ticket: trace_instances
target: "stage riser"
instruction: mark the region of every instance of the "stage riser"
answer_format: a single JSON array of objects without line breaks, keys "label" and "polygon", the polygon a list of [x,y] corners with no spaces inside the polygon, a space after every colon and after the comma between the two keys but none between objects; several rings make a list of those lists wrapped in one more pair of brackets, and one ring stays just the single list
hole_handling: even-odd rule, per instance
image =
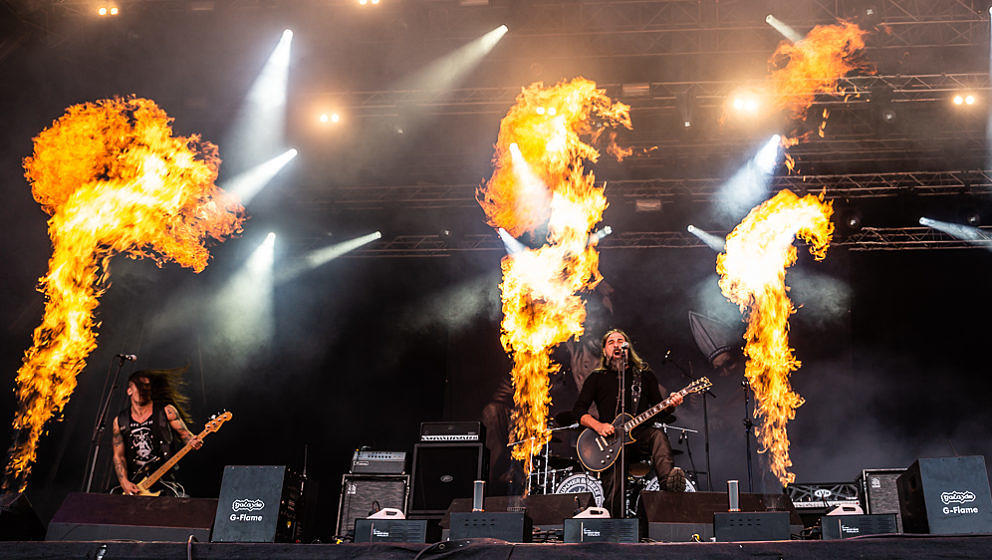
[{"label": "stage riser", "polygon": [[[446,557],[497,558],[512,557],[516,560],[573,560],[577,558],[604,560],[632,560],[666,558],[685,560],[752,560],[756,558],[801,558],[805,560],[850,560],[868,558],[950,558],[972,560],[987,560],[992,549],[992,535],[975,537],[885,538],[868,538],[832,541],[801,541],[738,543],[619,544],[606,543],[545,545],[511,544],[473,544],[455,551]],[[428,544],[386,544],[300,545],[277,543],[193,543],[191,556],[198,560],[342,560],[413,560]],[[92,560],[103,549],[103,558],[119,560],[184,560],[188,557],[185,543],[69,542],[0,542],[0,558],[7,560],[37,560],[41,559]],[[421,558],[437,558],[425,553]]]}]

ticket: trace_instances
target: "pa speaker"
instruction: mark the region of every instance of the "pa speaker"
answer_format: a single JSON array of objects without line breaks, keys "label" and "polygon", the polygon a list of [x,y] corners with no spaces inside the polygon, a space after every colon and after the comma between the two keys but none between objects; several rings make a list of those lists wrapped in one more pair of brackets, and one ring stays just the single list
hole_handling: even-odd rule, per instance
[{"label": "pa speaker", "polygon": [[302,515],[301,483],[299,477],[283,466],[225,466],[211,542],[294,542],[303,528],[299,522]]},{"label": "pa speaker", "polygon": [[905,472],[905,469],[864,469],[860,478],[861,490],[865,507],[865,513],[870,514],[895,514],[896,520],[896,532],[902,532],[902,526],[897,481],[898,477]]},{"label": "pa speaker", "polygon": [[50,522],[45,540],[74,541],[126,540],[184,542],[192,535],[201,541],[208,541],[217,506],[217,500],[209,499],[116,495],[73,492],[69,494]]},{"label": "pa speaker", "polygon": [[510,542],[532,542],[533,527],[531,519],[522,512],[453,512],[450,517],[450,540],[457,540],[471,538],[491,538],[504,540]]},{"label": "pa speaker", "polygon": [[[566,519],[571,517],[588,507],[596,505],[593,496],[589,491],[581,493],[555,494],[532,494],[525,497],[515,496],[487,496],[484,500],[484,510],[490,512],[515,511],[524,511],[536,526],[556,526],[560,528]],[[456,512],[472,512],[472,498],[457,498],[452,501],[448,511],[439,523],[442,528],[450,528],[450,514]]]},{"label": "pa speaker", "polygon": [[355,531],[355,521],[367,517],[379,509],[388,507],[398,509],[405,513],[408,496],[410,476],[406,475],[363,475],[345,474],[342,478],[335,535],[345,536]]},{"label": "pa speaker", "polygon": [[599,518],[585,518],[579,519],[571,518],[564,520],[564,542],[569,543],[596,542],[631,543],[637,543],[639,539],[639,527],[637,518],[625,519]]},{"label": "pa speaker", "polygon": [[399,519],[356,519],[355,524],[354,543],[377,542],[397,542],[426,543],[427,520]]},{"label": "pa speaker", "polygon": [[985,462],[983,456],[967,456],[963,457],[923,458],[917,460],[897,481],[904,531],[912,533],[951,534],[977,534],[992,533],[992,497]]},{"label": "pa speaker", "polygon": [[21,493],[5,493],[0,496],[0,540],[6,541],[15,540],[19,541],[40,540],[45,536],[45,529],[26,496]]},{"label": "pa speaker", "polygon": [[409,512],[420,514],[444,514],[454,499],[473,496],[473,481],[484,479],[484,475],[487,471],[487,451],[483,443],[421,443],[414,446],[413,467],[412,472],[413,476]]}]

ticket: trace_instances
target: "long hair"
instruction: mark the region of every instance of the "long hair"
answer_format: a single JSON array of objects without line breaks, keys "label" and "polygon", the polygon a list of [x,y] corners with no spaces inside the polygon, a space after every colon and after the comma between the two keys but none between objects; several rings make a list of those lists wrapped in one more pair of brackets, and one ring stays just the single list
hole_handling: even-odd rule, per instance
[{"label": "long hair", "polygon": [[181,418],[189,425],[192,421],[189,411],[190,399],[183,392],[186,386],[183,376],[189,367],[188,365],[180,368],[168,369],[146,369],[133,372],[128,379],[129,385],[136,377],[147,377],[151,385],[151,400],[162,405],[171,404],[176,408]]},{"label": "long hair", "polygon": [[605,354],[605,347],[607,339],[611,334],[617,333],[622,335],[629,345],[628,352],[630,363],[636,370],[643,371],[649,369],[649,364],[638,355],[634,348],[633,343],[629,335],[625,332],[619,329],[614,328],[609,330],[602,336],[600,348],[601,352],[600,363],[598,369],[606,370],[609,369],[609,361],[610,357]]}]

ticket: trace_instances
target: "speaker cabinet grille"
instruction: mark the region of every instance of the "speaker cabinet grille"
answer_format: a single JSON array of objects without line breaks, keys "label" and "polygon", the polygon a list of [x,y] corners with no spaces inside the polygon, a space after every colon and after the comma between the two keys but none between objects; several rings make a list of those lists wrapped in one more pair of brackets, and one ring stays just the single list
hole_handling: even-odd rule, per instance
[{"label": "speaker cabinet grille", "polygon": [[355,528],[355,520],[366,517],[375,510],[376,502],[380,508],[395,508],[405,512],[408,497],[409,475],[363,475],[345,474],[342,478],[341,490],[335,534],[343,536],[353,532]]},{"label": "speaker cabinet grille", "polygon": [[444,514],[455,498],[470,498],[473,493],[473,481],[483,479],[486,466],[486,449],[483,443],[423,443],[414,445],[414,459],[410,509],[411,513],[425,514],[429,513]]}]

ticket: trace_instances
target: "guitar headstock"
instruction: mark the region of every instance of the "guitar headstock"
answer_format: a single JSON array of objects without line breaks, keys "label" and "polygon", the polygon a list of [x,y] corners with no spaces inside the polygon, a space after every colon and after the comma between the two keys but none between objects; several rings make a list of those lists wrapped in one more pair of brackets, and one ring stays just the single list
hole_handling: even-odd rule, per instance
[{"label": "guitar headstock", "polygon": [[705,391],[712,387],[712,382],[705,376],[695,380],[683,389],[683,390],[686,395],[696,393],[700,393]]},{"label": "guitar headstock", "polygon": [[210,433],[218,431],[221,425],[225,422],[231,419],[233,415],[230,411],[222,411],[224,412],[212,416],[205,426],[204,432]]}]

